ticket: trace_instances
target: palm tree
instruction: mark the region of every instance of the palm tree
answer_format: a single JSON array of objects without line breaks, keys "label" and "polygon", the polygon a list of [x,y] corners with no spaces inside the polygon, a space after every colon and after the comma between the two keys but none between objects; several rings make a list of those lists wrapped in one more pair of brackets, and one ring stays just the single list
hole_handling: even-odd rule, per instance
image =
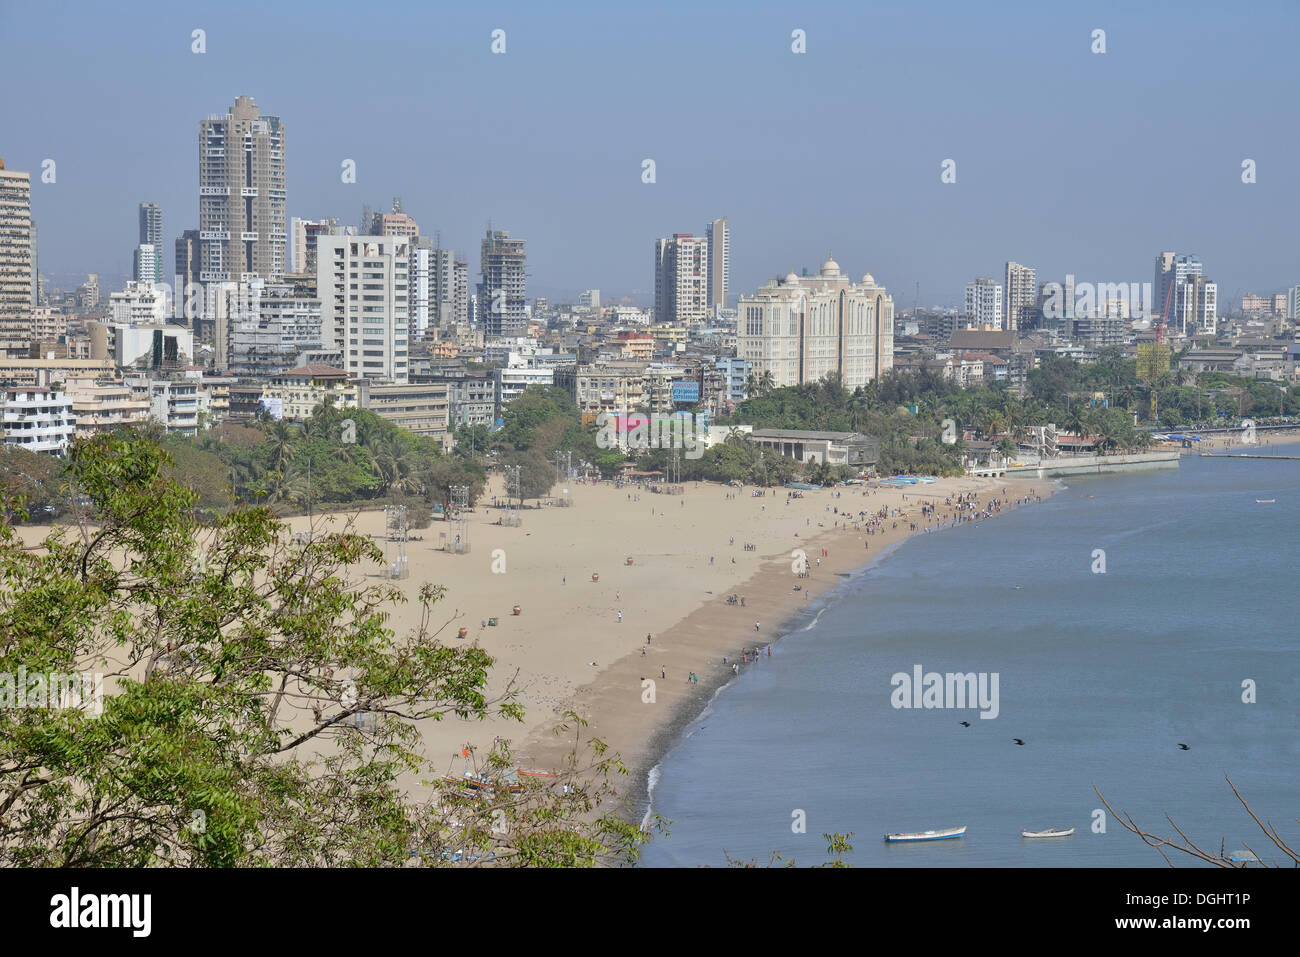
[{"label": "palm tree", "polygon": [[399,451],[396,447],[396,443],[391,440],[375,436],[367,444],[367,450],[370,454],[371,462],[371,470],[381,482],[381,493],[388,491],[397,480],[400,474]]},{"label": "palm tree", "polygon": [[986,434],[991,441],[994,436],[1005,431],[1007,423],[1005,417],[999,411],[993,410],[988,413],[986,418],[987,428]]},{"label": "palm tree", "polygon": [[294,445],[295,431],[283,421],[276,421],[271,429],[270,436],[269,466],[274,478],[273,492],[278,493],[281,489],[290,466],[294,459],[296,450]]},{"label": "palm tree", "polygon": [[1064,430],[1079,436],[1083,437],[1088,429],[1088,424],[1085,406],[1075,405],[1069,411],[1063,424]]},{"label": "palm tree", "polygon": [[293,443],[294,437],[294,430],[282,421],[276,421],[270,431],[269,438],[271,444],[269,459],[269,464],[272,470],[283,473],[287,471],[287,467],[293,460],[295,452]]}]

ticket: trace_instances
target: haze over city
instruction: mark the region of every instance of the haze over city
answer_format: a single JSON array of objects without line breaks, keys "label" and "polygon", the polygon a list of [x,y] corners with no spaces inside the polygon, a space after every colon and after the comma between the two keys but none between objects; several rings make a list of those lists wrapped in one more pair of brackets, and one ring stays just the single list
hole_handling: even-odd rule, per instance
[{"label": "haze over city", "polygon": [[[849,4],[667,5],[653,10],[519,4],[469,10],[445,4],[233,4],[196,13],[153,2],[119,8],[0,4],[0,79],[15,92],[0,104],[0,153],[9,169],[30,170],[41,268],[51,284],[70,288],[90,273],[129,278],[140,202],[162,207],[166,242],[197,225],[198,122],[245,95],[286,124],[288,216],[357,222],[364,203],[384,211],[396,195],[422,228],[473,259],[488,222],[528,241],[529,294],[565,298],[589,287],[651,303],[653,240],[728,216],[732,235],[731,294],[747,294],[769,277],[819,265],[830,252],[855,277],[868,270],[891,290],[900,309],[910,308],[920,283],[920,305],[961,306],[964,284],[977,276],[999,277],[1006,259],[1033,264],[1041,281],[1070,274],[1094,282],[1147,282],[1154,254],[1167,248],[1202,258],[1228,304],[1245,292],[1276,293],[1300,281],[1290,227],[1299,197],[1290,166],[1300,134],[1288,120],[1296,89],[1293,47],[1300,7],[1277,1],[1236,11],[1201,3],[1099,4],[1065,11],[1009,2],[992,9],[950,3],[883,12]],[[340,182],[340,164],[355,159],[356,184]],[[505,30],[505,53],[492,53],[492,30]],[[956,183],[940,182],[946,159],[955,160]],[[56,162],[56,182],[40,182],[46,159]],[[206,52],[191,52],[195,29],[205,30]],[[643,160],[655,160],[655,183],[642,182]],[[795,29],[806,34],[806,53],[791,52]],[[1257,181],[1244,184],[1242,162],[1254,160]],[[1105,53],[1093,53],[1096,29],[1105,30]]]}]

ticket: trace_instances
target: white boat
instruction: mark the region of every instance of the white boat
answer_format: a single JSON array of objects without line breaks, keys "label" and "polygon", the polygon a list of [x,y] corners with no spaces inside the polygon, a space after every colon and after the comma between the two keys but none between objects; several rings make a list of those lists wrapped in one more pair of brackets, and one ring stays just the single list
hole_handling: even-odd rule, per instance
[{"label": "white boat", "polygon": [[1075,829],[1072,827],[1067,829],[1059,828],[1051,828],[1039,831],[1022,830],[1021,834],[1022,838],[1051,838],[1068,837],[1073,835]]},{"label": "white boat", "polygon": [[909,832],[886,834],[884,839],[888,842],[917,842],[950,839],[964,837],[966,826],[951,828],[918,832]]}]

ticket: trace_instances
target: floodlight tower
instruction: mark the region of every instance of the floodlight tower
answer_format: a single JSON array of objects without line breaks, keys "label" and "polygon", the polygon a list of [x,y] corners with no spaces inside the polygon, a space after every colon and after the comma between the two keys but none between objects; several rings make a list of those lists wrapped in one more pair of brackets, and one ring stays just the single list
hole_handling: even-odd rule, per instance
[{"label": "floodlight tower", "polygon": [[563,506],[569,506],[573,504],[569,492],[569,484],[572,474],[572,452],[556,450],[555,454],[556,462],[556,482],[560,489],[559,495],[555,499],[556,504]]},{"label": "floodlight tower", "polygon": [[386,544],[385,553],[388,562],[391,577],[397,579],[407,578],[409,574],[406,549],[408,538],[407,505],[390,505],[385,507]]},{"label": "floodlight tower", "polygon": [[[505,469],[507,509],[505,524],[514,527],[520,524],[518,509],[522,507],[521,482],[521,467],[517,465],[507,465]],[[517,500],[519,505],[514,505]]]},{"label": "floodlight tower", "polygon": [[674,444],[668,451],[665,480],[668,485],[680,485],[680,449]]},{"label": "floodlight tower", "polygon": [[449,487],[450,499],[449,505],[451,512],[449,517],[455,537],[451,550],[455,553],[464,554],[470,551],[469,530],[469,524],[465,513],[468,508],[469,487],[461,485]]}]

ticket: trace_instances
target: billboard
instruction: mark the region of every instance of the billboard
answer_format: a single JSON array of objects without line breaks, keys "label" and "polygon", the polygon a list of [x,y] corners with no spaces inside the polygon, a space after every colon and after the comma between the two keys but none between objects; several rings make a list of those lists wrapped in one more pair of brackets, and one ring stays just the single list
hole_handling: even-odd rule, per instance
[{"label": "billboard", "polygon": [[694,403],[699,401],[700,395],[699,383],[694,381],[673,381],[672,386],[672,402],[677,403]]}]

